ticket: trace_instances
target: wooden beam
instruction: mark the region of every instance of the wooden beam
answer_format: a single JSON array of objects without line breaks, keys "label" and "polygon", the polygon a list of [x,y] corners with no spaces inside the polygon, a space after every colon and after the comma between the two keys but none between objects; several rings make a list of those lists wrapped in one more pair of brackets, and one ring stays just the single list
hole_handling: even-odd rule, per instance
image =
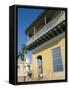
[{"label": "wooden beam", "polygon": [[55,27],[54,30],[58,36],[58,34],[59,34],[56,29]]},{"label": "wooden beam", "polygon": [[49,41],[50,37],[50,36],[46,34],[46,36],[48,39]]},{"label": "wooden beam", "polygon": [[59,25],[58,24],[58,29],[62,32],[63,32],[63,28]]},{"label": "wooden beam", "polygon": [[42,44],[43,42],[42,38],[41,37],[39,40]]},{"label": "wooden beam", "polygon": [[65,25],[65,21],[64,20],[63,25]]},{"label": "wooden beam", "polygon": [[50,31],[51,34],[54,38],[55,34],[52,32],[54,31]]}]

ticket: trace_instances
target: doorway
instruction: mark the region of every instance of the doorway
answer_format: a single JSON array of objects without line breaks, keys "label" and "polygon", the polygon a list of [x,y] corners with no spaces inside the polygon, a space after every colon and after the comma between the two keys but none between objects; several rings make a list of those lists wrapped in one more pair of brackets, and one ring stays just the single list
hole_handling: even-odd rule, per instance
[{"label": "doorway", "polygon": [[42,56],[40,54],[37,58],[38,66],[38,79],[41,80],[43,76],[43,72],[42,61]]}]

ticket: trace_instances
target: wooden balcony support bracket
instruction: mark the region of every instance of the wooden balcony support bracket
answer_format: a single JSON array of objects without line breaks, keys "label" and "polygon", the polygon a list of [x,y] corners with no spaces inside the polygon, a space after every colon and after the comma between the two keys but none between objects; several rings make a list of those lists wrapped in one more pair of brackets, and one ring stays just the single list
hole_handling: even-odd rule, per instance
[{"label": "wooden balcony support bracket", "polygon": [[63,32],[63,28],[59,25],[58,24],[58,29],[62,32]]},{"label": "wooden balcony support bracket", "polygon": [[55,31],[58,36],[59,34],[58,32],[55,27],[54,30]]},{"label": "wooden balcony support bracket", "polygon": [[53,38],[55,35],[53,31],[52,31],[50,31],[50,33],[52,36]]}]

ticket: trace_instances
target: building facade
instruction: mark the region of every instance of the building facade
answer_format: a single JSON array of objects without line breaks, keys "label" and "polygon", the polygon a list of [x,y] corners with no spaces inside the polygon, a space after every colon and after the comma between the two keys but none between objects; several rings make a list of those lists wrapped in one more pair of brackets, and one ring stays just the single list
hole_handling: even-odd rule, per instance
[{"label": "building facade", "polygon": [[18,59],[18,65],[17,63],[18,69],[17,68],[18,71],[18,75],[17,73],[18,77],[18,82],[21,82],[28,81],[32,80],[32,66],[29,62],[29,58],[28,60],[27,56],[25,61],[22,61],[20,55]]},{"label": "building facade", "polygon": [[27,46],[28,50],[31,50],[32,52],[32,76],[33,80],[54,80],[65,79],[65,11],[63,10],[47,10],[43,12],[29,27],[26,31],[27,39],[28,39],[27,42]]}]

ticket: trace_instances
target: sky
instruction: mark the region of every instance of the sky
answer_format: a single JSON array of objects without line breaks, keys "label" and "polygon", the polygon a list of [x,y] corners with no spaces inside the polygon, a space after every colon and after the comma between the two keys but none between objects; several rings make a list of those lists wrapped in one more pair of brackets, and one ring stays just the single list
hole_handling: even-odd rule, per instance
[{"label": "sky", "polygon": [[[32,23],[43,11],[43,9],[35,9],[29,8],[31,9],[27,8],[18,8],[18,53],[21,49],[21,45],[24,44],[26,44],[27,40],[27,35],[26,37],[25,30],[29,27],[30,23],[31,25]],[[29,54],[27,54],[30,60],[30,63],[32,63],[32,54],[30,50],[28,53]]]}]

